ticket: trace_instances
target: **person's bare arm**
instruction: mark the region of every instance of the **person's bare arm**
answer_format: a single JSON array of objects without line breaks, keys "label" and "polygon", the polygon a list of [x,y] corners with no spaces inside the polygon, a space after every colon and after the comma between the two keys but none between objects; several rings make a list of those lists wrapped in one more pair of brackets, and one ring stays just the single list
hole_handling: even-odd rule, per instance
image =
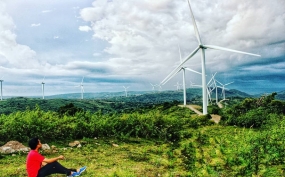
[{"label": "person's bare arm", "polygon": [[64,156],[62,155],[59,156],[54,158],[49,158],[51,159],[46,158],[42,161],[46,163],[51,163],[56,161],[59,160],[63,160],[64,158]]}]

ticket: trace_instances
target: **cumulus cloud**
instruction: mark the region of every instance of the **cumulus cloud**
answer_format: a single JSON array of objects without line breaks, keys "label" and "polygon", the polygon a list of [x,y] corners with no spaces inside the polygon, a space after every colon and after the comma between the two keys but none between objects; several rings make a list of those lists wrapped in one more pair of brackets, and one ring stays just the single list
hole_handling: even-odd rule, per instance
[{"label": "cumulus cloud", "polygon": [[52,12],[52,10],[43,10],[42,13],[48,13]]},{"label": "cumulus cloud", "polygon": [[37,27],[41,25],[40,23],[36,24],[31,24],[31,27]]},{"label": "cumulus cloud", "polygon": [[93,30],[88,26],[79,26],[79,30],[82,31],[87,32]]},{"label": "cumulus cloud", "polygon": [[37,66],[39,62],[35,59],[36,53],[31,49],[25,45],[18,44],[16,40],[16,35],[13,31],[15,30],[15,26],[13,20],[7,13],[5,8],[5,4],[4,2],[0,2],[0,39],[1,43],[0,44],[0,48],[1,66],[5,68],[32,68]]},{"label": "cumulus cloud", "polygon": [[[187,56],[198,44],[194,32],[187,1],[182,0],[174,1],[167,0],[157,1],[144,0],[140,1],[124,1],[120,0],[114,1],[97,0],[92,3],[92,7],[83,8],[80,13],[83,20],[90,22],[94,37],[108,42],[110,46],[106,47],[104,51],[115,57],[107,61],[111,65],[117,65],[119,70],[126,72],[127,65],[129,68],[128,73],[137,74],[159,72],[156,76],[161,79],[169,73],[179,62],[178,45],[180,45],[183,57]],[[285,16],[283,8],[285,5],[285,1],[275,0],[271,1],[261,0],[254,1],[240,0],[227,1],[227,0],[191,2],[192,7],[203,44],[211,44],[243,51],[248,52],[262,54],[262,60],[268,60],[272,57],[284,56],[285,30]],[[245,65],[252,64],[261,59],[260,58],[227,52],[220,51],[206,50],[206,63],[212,66],[207,70],[213,72],[218,71],[222,72]],[[199,70],[200,66],[195,64],[200,62],[200,56],[196,56],[187,63]]]}]

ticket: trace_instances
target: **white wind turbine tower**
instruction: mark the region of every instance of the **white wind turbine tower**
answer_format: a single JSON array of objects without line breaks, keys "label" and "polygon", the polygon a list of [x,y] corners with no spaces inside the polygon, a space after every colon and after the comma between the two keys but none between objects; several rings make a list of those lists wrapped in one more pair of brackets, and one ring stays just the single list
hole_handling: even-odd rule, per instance
[{"label": "white wind turbine tower", "polygon": [[125,96],[127,97],[128,96],[127,91],[127,89],[130,87],[127,87],[123,86],[125,91]]},{"label": "white wind turbine tower", "polygon": [[42,99],[44,99],[44,86],[45,82],[44,84],[45,75],[41,83],[42,85]]},{"label": "white wind turbine tower", "polygon": [[170,77],[181,68],[181,66],[191,58],[201,49],[201,56],[202,74],[202,83],[203,107],[203,113],[204,115],[207,114],[207,94],[206,75],[205,56],[205,49],[215,49],[220,50],[227,51],[244,54],[256,56],[259,56],[260,58],[260,55],[244,52],[226,48],[212,45],[206,45],[202,44],[198,30],[193,13],[191,7],[189,0],[188,1],[188,3],[191,15],[193,25],[196,37],[198,41],[198,46],[192,53],[187,56],[185,60],[170,73],[162,82],[162,83]]},{"label": "white wind turbine tower", "polygon": [[225,86],[227,85],[229,85],[235,82],[226,83],[228,84],[223,84],[217,80],[216,81],[222,86],[222,90],[223,100],[225,100]]},{"label": "white wind turbine tower", "polygon": [[[163,82],[161,84],[165,85],[164,84],[166,83],[178,73],[182,70],[183,70],[183,94],[184,102],[184,106],[186,106],[186,87],[185,74],[185,70],[187,70],[198,74],[202,74],[198,72],[189,68],[181,66],[181,68],[174,73],[176,74],[174,74]],[[180,60],[181,64],[183,62],[182,60],[180,47],[179,48],[179,52]],[[179,87],[179,88],[176,89],[179,90],[180,88],[180,87],[178,82],[177,81],[177,85],[173,85],[178,87]]]},{"label": "white wind turbine tower", "polygon": [[83,99],[83,95],[84,91],[83,85],[84,75],[82,79],[82,80],[80,84],[81,85],[79,85],[75,87],[80,87],[81,89],[81,99]]},{"label": "white wind turbine tower", "polygon": [[3,79],[3,75],[0,80],[1,84],[1,102],[3,100],[3,96],[2,87],[2,83],[4,80]]}]

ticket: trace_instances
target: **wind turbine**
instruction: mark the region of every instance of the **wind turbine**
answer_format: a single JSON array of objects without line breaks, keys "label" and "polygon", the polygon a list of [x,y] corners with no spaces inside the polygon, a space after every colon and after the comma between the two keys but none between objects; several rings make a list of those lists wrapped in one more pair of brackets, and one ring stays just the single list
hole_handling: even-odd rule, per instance
[{"label": "wind turbine", "polygon": [[[216,91],[216,103],[218,103],[217,99],[218,100],[217,88],[216,79],[215,81],[215,76],[217,73],[217,71],[214,75],[213,73],[212,76],[210,80],[207,85],[209,88],[210,86],[209,92],[210,90],[210,95],[211,95],[213,90],[215,89]],[[214,88],[211,88],[212,87]]]},{"label": "wind turbine", "polygon": [[3,96],[2,87],[2,83],[4,80],[3,79],[3,75],[0,80],[1,84],[1,102],[3,100]]},{"label": "wind turbine", "polygon": [[44,84],[45,75],[41,83],[42,85],[42,97],[44,100],[44,86],[45,82]]},{"label": "wind turbine", "polygon": [[227,85],[229,85],[235,82],[226,83],[228,84],[223,84],[217,80],[216,80],[222,87],[222,93],[224,101],[225,99],[225,86]]},{"label": "wind turbine", "polygon": [[[183,72],[183,94],[184,102],[184,106],[186,106],[186,89],[185,74],[185,70],[187,70],[195,73],[202,74],[198,72],[189,68],[181,66],[181,68],[174,73],[176,74],[174,74],[162,83],[163,84],[164,84],[170,80],[172,78],[178,73],[182,70]],[[180,60],[181,64],[183,62],[182,60],[180,46],[179,47],[179,52]],[[177,81],[177,85],[173,85],[179,87],[179,88],[176,89],[179,90],[180,88],[180,87]]]},{"label": "wind turbine", "polygon": [[162,87],[159,83],[157,86],[159,91],[163,90],[162,89]]},{"label": "wind turbine", "polygon": [[205,50],[208,49],[215,49],[220,50],[227,51],[244,54],[256,56],[259,56],[260,58],[260,55],[240,51],[226,48],[212,45],[206,45],[202,44],[202,43],[198,30],[193,13],[191,7],[189,0],[188,1],[188,3],[191,15],[193,25],[196,37],[198,41],[198,46],[192,53],[187,56],[183,62],[172,71],[162,82],[162,83],[170,77],[179,70],[184,63],[185,63],[191,58],[201,49],[201,56],[202,74],[202,83],[203,107],[203,113],[204,115],[207,114],[207,94],[206,75],[205,56]]},{"label": "wind turbine", "polygon": [[155,87],[156,85],[151,83],[150,84],[152,87],[152,91],[155,92]]},{"label": "wind turbine", "polygon": [[127,89],[130,87],[127,87],[123,86],[125,91],[125,95],[127,98]]},{"label": "wind turbine", "polygon": [[83,99],[83,95],[84,91],[83,85],[84,75],[83,77],[80,85],[76,86],[77,87],[81,87],[81,99]]},{"label": "wind turbine", "polygon": [[[207,103],[207,107],[208,105],[208,101],[212,102],[211,97],[211,92],[207,86],[207,93],[208,97],[206,98],[208,98]],[[202,88],[202,85],[197,85],[193,84],[190,86],[194,87],[198,87]]]},{"label": "wind turbine", "polygon": [[181,90],[180,89],[180,87],[181,83],[180,85],[178,81],[174,86],[175,86],[177,91]]}]

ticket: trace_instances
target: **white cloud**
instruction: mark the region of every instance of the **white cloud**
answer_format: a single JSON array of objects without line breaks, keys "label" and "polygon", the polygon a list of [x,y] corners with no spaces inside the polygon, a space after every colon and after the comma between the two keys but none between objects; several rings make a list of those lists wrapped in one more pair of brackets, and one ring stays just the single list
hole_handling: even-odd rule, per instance
[{"label": "white cloud", "polygon": [[79,30],[82,31],[87,32],[93,30],[88,26],[79,26]]},{"label": "white cloud", "polygon": [[[142,72],[164,71],[161,77],[169,72],[173,66],[179,64],[178,51],[178,45],[181,45],[182,56],[187,56],[197,45],[197,41],[195,37],[187,1],[182,0],[176,1],[165,0],[161,1],[152,1],[148,0],[138,1],[114,1],[110,2],[103,0],[97,0],[93,2],[92,7],[82,9],[80,14],[83,20],[90,22],[95,37],[108,42],[110,45],[104,51],[116,57],[108,61],[110,65],[118,65],[131,66],[133,73],[139,74]],[[270,53],[266,54],[267,44],[285,40],[285,17],[283,7],[285,7],[285,2],[278,0],[269,1],[263,0],[252,1],[240,0],[229,1],[223,0],[213,1],[191,2],[192,7],[199,31],[204,44],[211,44],[248,52],[279,56],[285,53],[278,47],[273,48],[279,52]],[[238,66],[239,66],[259,60],[258,58],[226,52],[206,51],[207,62],[216,65],[220,72]],[[187,63],[194,64],[199,61],[199,55]],[[123,67],[119,67],[123,72],[127,68]],[[223,61],[223,67],[218,65]],[[208,70],[215,70],[213,67]],[[197,69],[201,67],[196,66]]]},{"label": "white cloud", "polygon": [[52,12],[52,10],[43,10],[42,13],[48,13]]},{"label": "white cloud", "polygon": [[31,24],[31,27],[37,27],[41,25],[40,23],[36,24]]},{"label": "white cloud", "polygon": [[98,57],[96,56],[101,56],[103,54],[99,53],[93,53],[93,56]]},{"label": "white cloud", "polygon": [[1,41],[0,45],[1,63],[0,63],[2,67],[7,68],[33,68],[37,66],[38,66],[38,62],[35,58],[36,54],[35,51],[31,50],[28,46],[24,45],[18,44],[16,40],[17,35],[13,32],[15,28],[15,26],[11,17],[6,13],[5,4],[2,2],[0,2],[0,41]]}]

